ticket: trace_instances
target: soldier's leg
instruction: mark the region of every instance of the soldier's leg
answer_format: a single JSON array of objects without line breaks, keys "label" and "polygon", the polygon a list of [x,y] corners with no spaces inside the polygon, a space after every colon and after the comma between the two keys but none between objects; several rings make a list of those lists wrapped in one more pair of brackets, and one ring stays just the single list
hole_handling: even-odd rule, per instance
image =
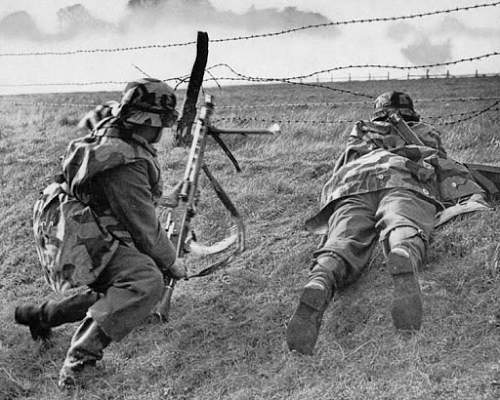
[{"label": "soldier's leg", "polygon": [[378,224],[381,230],[381,239],[384,246],[384,251],[387,256],[387,266],[393,278],[394,288],[391,312],[394,325],[398,330],[418,330],[421,326],[423,314],[423,309],[420,288],[418,282],[418,272],[425,260],[427,242],[434,227],[436,208],[434,204],[420,197],[410,190],[396,189],[387,193],[381,201],[377,215],[379,219]]},{"label": "soldier's leg", "polygon": [[289,348],[305,354],[311,354],[318,337],[323,315],[333,296],[335,290],[354,280],[368,263],[376,243],[375,219],[374,215],[378,199],[376,194],[364,194],[346,198],[338,202],[329,221],[329,232],[327,241],[322,248],[315,253],[315,261],[301,295],[298,306],[287,327],[286,337]]},{"label": "soldier's leg", "polygon": [[161,297],[163,289],[163,276],[151,258],[133,248],[119,246],[114,256],[93,285],[96,290],[104,294],[98,301],[91,306],[84,321],[75,334],[60,373],[59,383],[61,387],[75,385],[76,375],[85,365],[91,365],[102,358],[102,350],[112,341],[119,341],[147,317]]},{"label": "soldier's leg", "polygon": [[15,312],[15,319],[17,323],[27,325],[34,340],[40,339],[45,340],[51,337],[51,328],[67,323],[77,322],[85,318],[88,309],[98,300],[100,295],[96,292],[90,290],[84,293],[80,293],[70,296],[59,301],[51,300],[45,302],[41,305],[27,304],[16,307]]}]

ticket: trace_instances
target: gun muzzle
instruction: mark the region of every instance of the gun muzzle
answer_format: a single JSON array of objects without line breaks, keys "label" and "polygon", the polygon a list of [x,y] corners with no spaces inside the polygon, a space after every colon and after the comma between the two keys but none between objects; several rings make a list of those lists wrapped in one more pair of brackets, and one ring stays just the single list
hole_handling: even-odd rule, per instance
[{"label": "gun muzzle", "polygon": [[280,128],[279,124],[274,124],[267,129],[238,129],[234,128],[228,129],[224,129],[212,127],[208,128],[210,133],[219,134],[241,134],[245,135],[249,134],[266,135],[271,135],[275,134],[280,133]]}]

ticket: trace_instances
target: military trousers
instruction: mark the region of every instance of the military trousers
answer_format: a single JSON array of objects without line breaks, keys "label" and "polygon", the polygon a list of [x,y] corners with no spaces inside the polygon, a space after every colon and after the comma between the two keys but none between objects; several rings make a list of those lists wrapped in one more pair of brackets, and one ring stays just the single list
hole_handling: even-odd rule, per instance
[{"label": "military trousers", "polygon": [[[410,190],[401,188],[394,188],[348,196],[337,200],[332,214],[329,219],[327,239],[321,248],[314,253],[316,258],[323,254],[332,253],[342,258],[346,263],[347,268],[343,269],[340,276],[336,275],[338,287],[342,287],[356,279],[367,265],[372,255],[378,240],[382,243],[386,255],[390,250],[389,235],[396,234],[396,242],[401,243],[407,242],[409,254],[420,264],[424,260],[427,243],[434,228],[437,209],[435,204]],[[416,236],[423,240],[410,240]],[[396,229],[398,228],[413,228],[411,229]],[[391,236],[391,243],[395,240]]]},{"label": "military trousers", "polygon": [[93,319],[104,332],[108,336],[114,341],[119,341],[147,317],[161,297],[163,292],[163,276],[153,260],[148,256],[131,247],[120,245],[110,261],[92,284],[89,285],[90,291],[72,296],[60,301],[49,301],[42,306],[42,320],[51,326],[55,326],[69,322],[75,322],[88,316]]}]

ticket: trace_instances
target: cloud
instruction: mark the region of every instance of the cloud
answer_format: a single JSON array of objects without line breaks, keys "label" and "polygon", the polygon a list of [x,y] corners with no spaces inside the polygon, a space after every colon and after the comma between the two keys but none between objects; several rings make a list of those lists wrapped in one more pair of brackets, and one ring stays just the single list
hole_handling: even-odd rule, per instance
[{"label": "cloud", "polygon": [[[278,30],[313,24],[323,24],[331,21],[321,13],[301,11],[295,7],[287,7],[283,9],[271,8],[257,9],[252,6],[247,12],[240,14],[230,11],[221,11],[217,9],[207,0],[129,0],[128,8],[132,11],[123,23],[135,25],[144,23],[155,24],[163,22],[195,26],[214,26],[219,28],[251,32],[259,32],[267,30]],[[315,34],[315,31],[308,31],[307,34]],[[334,28],[332,32],[339,33]]]},{"label": "cloud", "polygon": [[401,49],[401,53],[412,63],[415,65],[433,63],[439,63],[451,60],[451,51],[452,47],[450,39],[441,44],[432,44],[428,38],[424,36],[421,36],[412,43]]},{"label": "cloud", "polygon": [[446,16],[443,20],[435,29],[435,34],[446,34],[459,35],[471,37],[476,38],[496,38],[500,37],[500,29],[496,28],[491,28],[471,27],[460,21],[456,17]]},{"label": "cloud", "polygon": [[110,31],[115,28],[113,25],[97,18],[91,15],[85,7],[80,4],[76,4],[71,6],[60,9],[57,13],[57,20],[59,28],[58,32],[54,34],[44,33],[38,26],[30,14],[25,11],[21,11],[9,14],[0,20],[0,36],[10,39],[14,39],[36,42],[52,42],[71,39],[87,32]]},{"label": "cloud", "polygon": [[405,22],[400,22],[389,25],[386,30],[386,36],[401,45],[401,52],[407,60],[416,65],[420,64],[435,63],[450,61],[452,56],[452,51],[465,57],[469,54],[471,47],[478,51],[490,52],[492,44],[498,46],[500,37],[500,28],[472,26],[469,20],[463,22],[453,16],[446,16],[431,24],[423,25],[418,25]]},{"label": "cloud", "polygon": [[[253,7],[243,14],[218,10],[207,0],[129,0],[127,4],[127,13],[117,22],[113,24],[94,16],[81,4],[76,4],[60,9],[57,13],[57,30],[53,33],[48,33],[43,31],[28,12],[22,11],[10,14],[0,20],[0,36],[13,40],[17,39],[37,43],[62,41],[84,36],[89,33],[112,34],[127,35],[133,33],[142,37],[149,34],[152,30],[170,32],[177,27],[184,26],[199,29],[214,28],[218,31],[236,31],[250,33],[285,29],[304,25],[328,23],[329,19],[319,13],[302,11],[294,7],[287,7],[281,10],[275,8],[257,9]],[[320,32],[314,30],[305,32],[310,35]],[[332,28],[331,32],[339,32]]]},{"label": "cloud", "polygon": [[402,41],[406,39],[416,32],[418,30],[414,26],[406,22],[400,22],[394,23],[389,25],[386,32],[388,37],[396,41]]},{"label": "cloud", "polygon": [[17,38],[32,41],[38,41],[43,40],[44,35],[38,28],[31,15],[24,11],[20,11],[8,15],[0,20],[0,35],[8,39]]},{"label": "cloud", "polygon": [[80,4],[76,4],[71,6],[60,9],[57,13],[57,17],[60,25],[62,34],[71,37],[76,36],[82,32],[91,31],[99,31],[112,30],[114,29],[114,25],[97,18],[90,14],[90,13],[85,7]]}]

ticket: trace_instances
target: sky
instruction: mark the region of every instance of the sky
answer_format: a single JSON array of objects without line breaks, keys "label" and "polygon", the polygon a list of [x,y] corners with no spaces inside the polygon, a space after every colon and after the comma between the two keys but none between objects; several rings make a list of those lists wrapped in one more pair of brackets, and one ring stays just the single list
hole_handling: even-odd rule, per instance
[{"label": "sky", "polygon": [[[110,48],[179,42],[195,40],[197,30],[206,30],[212,39],[277,31],[296,26],[362,18],[389,17],[494,2],[494,0],[405,0],[351,0],[347,1],[325,0],[94,0],[1,0],[0,5],[0,53]],[[210,44],[208,66],[225,62],[246,75],[268,77],[289,77],[340,66],[358,64],[386,64],[408,66],[451,61],[500,51],[500,6],[409,20],[346,25],[320,28],[274,37]],[[0,94],[28,92],[92,90],[120,90],[123,85],[59,86],[40,86],[8,87],[4,85],[68,82],[127,81],[143,76],[139,68],[149,75],[162,79],[188,74],[195,56],[195,46],[173,48],[58,56],[0,57]],[[500,55],[482,60],[433,69],[430,73],[442,73],[449,69],[451,74],[486,73],[500,72]],[[344,79],[350,72],[353,77],[387,76],[387,70],[362,68],[340,71],[323,75],[320,79]],[[220,77],[232,76],[226,69],[216,69],[213,74]],[[405,71],[388,70],[392,77],[407,75]],[[411,73],[425,73],[424,68]]]}]

